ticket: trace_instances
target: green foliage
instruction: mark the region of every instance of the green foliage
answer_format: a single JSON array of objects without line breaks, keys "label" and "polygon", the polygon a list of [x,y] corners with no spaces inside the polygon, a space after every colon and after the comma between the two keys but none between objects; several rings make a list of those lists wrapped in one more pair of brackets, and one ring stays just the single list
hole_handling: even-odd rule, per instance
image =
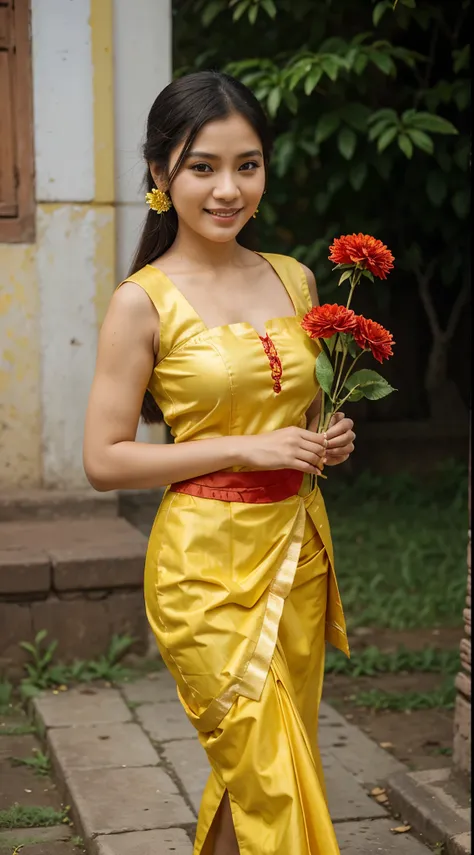
[{"label": "green foliage", "polygon": [[0,727],[0,736],[16,736],[33,734],[37,734],[37,729],[34,725],[26,724],[19,724],[17,725],[9,725],[11,726]]},{"label": "green foliage", "polygon": [[338,651],[334,650],[329,650],[326,655],[325,672],[335,674],[347,674],[353,677],[372,676],[383,673],[396,674],[401,672],[412,673],[422,672],[429,673],[441,673],[445,675],[454,675],[458,672],[460,665],[460,659],[459,650],[441,650],[434,647],[427,647],[419,651],[415,651],[400,647],[395,652],[385,653],[375,646],[370,646],[363,650],[354,653],[350,660]]},{"label": "green foliage", "polygon": [[272,119],[276,136],[269,184],[259,220],[262,244],[270,251],[291,253],[314,269],[323,300],[336,289],[327,260],[329,242],[337,235],[362,230],[382,239],[394,253],[397,265],[390,282],[388,300],[401,300],[406,290],[420,287],[420,277],[430,261],[434,262],[431,304],[443,330],[457,295],[467,282],[470,145],[470,94],[469,1],[439,4],[436,0],[362,3],[355,9],[350,0],[174,0],[175,67],[177,75],[210,67],[223,69],[238,77],[252,89]]},{"label": "green foliage", "polygon": [[47,631],[42,630],[37,635],[33,644],[21,641],[20,646],[29,652],[33,661],[24,665],[28,676],[21,682],[21,692],[24,698],[32,697],[42,690],[79,682],[90,682],[96,680],[103,680],[114,683],[130,678],[130,669],[125,667],[119,662],[134,642],[134,638],[126,635],[113,635],[107,652],[97,659],[88,661],[77,660],[70,664],[58,663],[54,661],[54,654],[58,642],[53,641],[44,647],[43,643],[47,635]]},{"label": "green foliage", "polygon": [[456,692],[452,678],[440,688],[431,692],[387,692],[375,689],[359,692],[354,697],[354,702],[356,706],[372,709],[378,711],[384,710],[403,711],[441,708],[442,709],[453,709],[455,704]]},{"label": "green foliage", "polygon": [[37,776],[43,777],[49,775],[51,768],[51,764],[48,756],[38,749],[34,748],[33,751],[33,756],[24,758],[16,757],[11,757],[10,761],[13,766],[25,766],[32,769]]},{"label": "green foliage", "polygon": [[451,462],[439,467],[425,481],[402,472],[396,476],[377,476],[367,471],[356,478],[343,484],[337,479],[328,479],[324,484],[324,493],[329,515],[334,543],[338,580],[349,629],[358,626],[377,626],[398,629],[422,626],[457,625],[461,623],[466,588],[467,504],[467,472],[465,467]]},{"label": "green foliage", "polygon": [[0,682],[0,714],[4,715],[10,711],[12,706],[13,696],[13,686],[10,681],[3,679]]},{"label": "green foliage", "polygon": [[7,829],[9,828],[46,827],[57,825],[63,823],[68,822],[68,815],[69,807],[64,808],[61,812],[50,807],[34,806],[24,806],[16,803],[8,808],[0,811],[0,828]]}]

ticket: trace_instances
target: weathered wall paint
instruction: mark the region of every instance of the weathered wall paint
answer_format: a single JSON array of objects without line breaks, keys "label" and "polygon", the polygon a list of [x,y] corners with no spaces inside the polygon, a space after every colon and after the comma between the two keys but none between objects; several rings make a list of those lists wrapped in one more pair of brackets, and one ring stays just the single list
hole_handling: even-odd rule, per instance
[{"label": "weathered wall paint", "polygon": [[40,358],[38,329],[39,301],[35,262],[36,250],[34,246],[17,244],[8,245],[2,244],[0,250],[0,486],[8,488],[39,485],[41,480]]},{"label": "weathered wall paint", "polygon": [[[143,0],[139,16],[130,0],[31,0],[37,221],[36,246],[0,245],[0,488],[46,486],[72,489],[88,485],[82,469],[83,420],[95,363],[98,332],[117,281],[126,274],[146,211],[140,186],[143,170],[140,149],[147,112],[155,96],[171,77],[171,0]],[[139,427],[137,440],[164,441],[163,429]]]},{"label": "weathered wall paint", "polygon": [[64,488],[73,488],[87,485],[82,465],[82,442],[85,411],[95,365],[97,334],[96,286],[99,266],[102,279],[113,283],[113,253],[104,252],[104,248],[113,247],[114,218],[111,206],[61,205],[39,205],[37,227],[38,241],[37,262],[41,301],[41,337],[42,371],[41,385],[43,417],[43,485]]},{"label": "weathered wall paint", "polygon": [[90,9],[89,0],[32,0],[31,10],[32,30],[32,54],[34,105],[36,195],[37,201],[91,201],[94,197],[94,183],[93,91],[92,87]]}]

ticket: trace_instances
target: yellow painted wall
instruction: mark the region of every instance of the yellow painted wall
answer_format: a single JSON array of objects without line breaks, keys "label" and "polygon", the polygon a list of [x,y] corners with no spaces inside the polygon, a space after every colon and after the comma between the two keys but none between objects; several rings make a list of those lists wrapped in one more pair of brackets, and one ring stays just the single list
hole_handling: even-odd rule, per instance
[{"label": "yellow painted wall", "polygon": [[0,244],[0,486],[8,487],[38,486],[41,481],[41,417],[40,394],[39,305],[39,295],[36,271],[36,249],[35,245],[11,244]]}]

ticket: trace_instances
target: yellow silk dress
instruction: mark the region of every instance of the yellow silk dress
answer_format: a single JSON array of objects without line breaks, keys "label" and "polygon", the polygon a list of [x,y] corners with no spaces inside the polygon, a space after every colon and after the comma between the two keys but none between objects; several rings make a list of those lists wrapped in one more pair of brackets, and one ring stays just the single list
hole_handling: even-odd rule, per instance
[{"label": "yellow silk dress", "polygon": [[[319,486],[310,493],[306,478],[297,496],[264,504],[227,502],[166,490],[151,532],[145,568],[145,597],[147,614],[163,660],[176,681],[179,698],[198,735],[211,767],[199,814],[194,855],[212,855],[215,814],[227,789],[241,855],[340,855],[328,810],[317,740],[318,709],[322,688],[326,639],[349,655],[344,618],[336,580],[329,524]],[[160,352],[148,387],[178,443],[230,435],[257,434],[293,425],[306,426],[306,412],[318,392],[314,369],[320,345],[307,336],[299,322],[312,305],[305,276],[297,260],[280,255],[259,253],[270,263],[288,292],[295,310],[292,316],[271,319],[266,323],[267,341],[272,341],[281,363],[280,391],[276,392],[270,361],[262,338],[247,321],[208,329],[184,296],[164,273],[149,264],[129,278],[144,289],[160,315]]]}]

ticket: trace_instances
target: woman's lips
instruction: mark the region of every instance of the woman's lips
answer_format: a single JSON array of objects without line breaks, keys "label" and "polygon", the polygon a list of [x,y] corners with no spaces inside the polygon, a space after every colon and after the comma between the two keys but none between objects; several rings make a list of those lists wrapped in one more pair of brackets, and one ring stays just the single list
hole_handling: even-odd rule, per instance
[{"label": "woman's lips", "polygon": [[217,220],[230,222],[234,220],[238,215],[241,212],[242,208],[238,209],[204,209],[207,213]]}]

